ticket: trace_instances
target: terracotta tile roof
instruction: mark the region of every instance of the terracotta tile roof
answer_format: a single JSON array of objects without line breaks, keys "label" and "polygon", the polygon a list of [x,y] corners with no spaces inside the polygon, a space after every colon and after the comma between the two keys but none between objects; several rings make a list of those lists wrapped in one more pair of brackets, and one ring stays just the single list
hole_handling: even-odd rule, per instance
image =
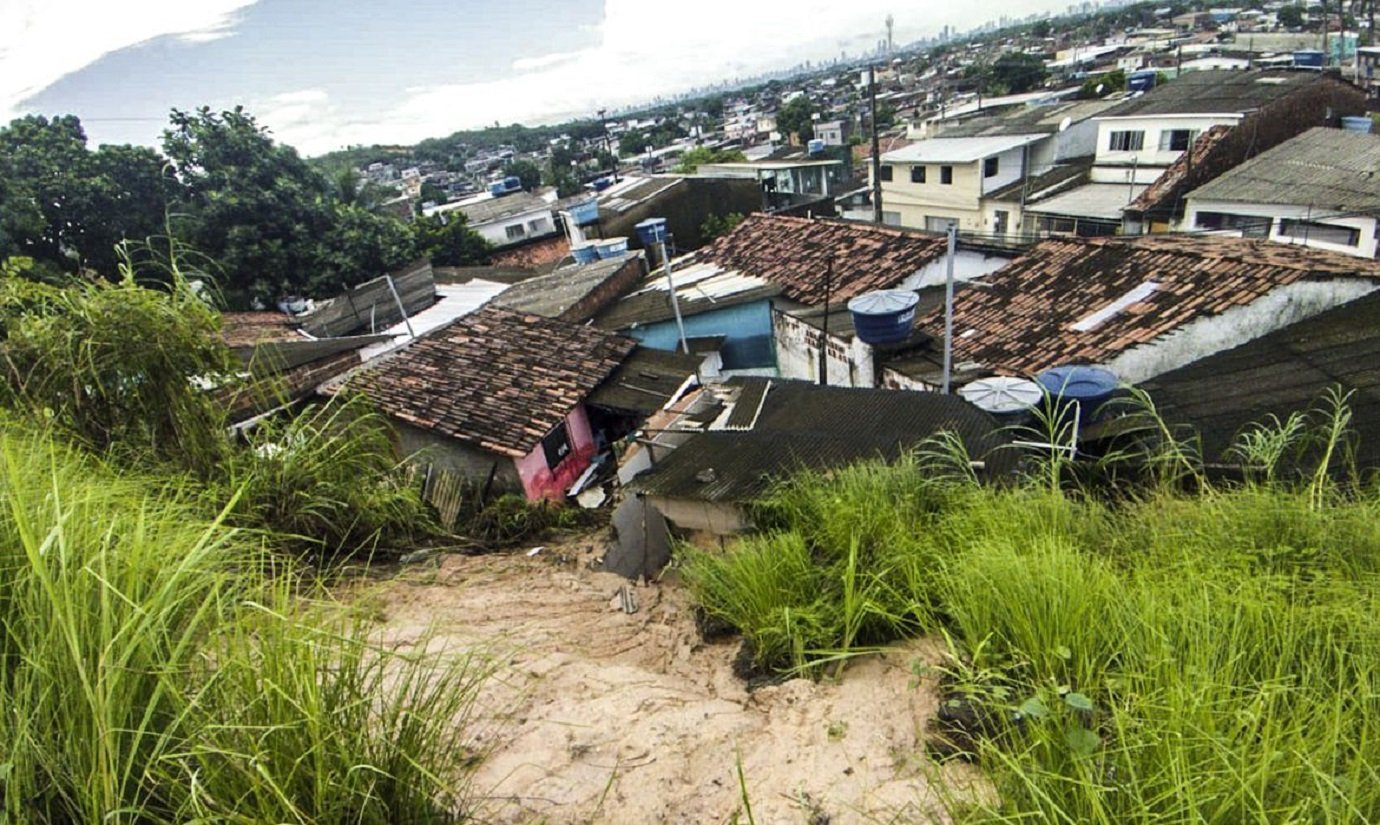
[{"label": "terracotta tile roof", "polygon": [[696,253],[696,262],[708,262],[780,285],[783,296],[812,306],[825,301],[826,260],[833,257],[832,302],[840,301],[871,290],[892,288],[930,262],[943,256],[946,246],[945,236],[854,222],[755,213],[747,217],[736,229]]},{"label": "terracotta tile roof", "polygon": [[[987,288],[966,290],[954,306],[955,361],[972,361],[1006,373],[1031,374],[1069,362],[1103,362],[1128,349],[1153,340],[1193,320],[1250,303],[1277,287],[1300,281],[1350,277],[1380,280],[1380,263],[1306,247],[1243,239],[1155,235],[1133,238],[1060,239],[1043,241],[1022,257],[984,279]],[[1089,328],[1075,329],[1077,323],[1128,298],[1137,297]],[[943,330],[942,306],[916,321],[929,332]],[[1159,286],[1142,297],[1133,292],[1149,281]]]},{"label": "terracotta tile roof", "polygon": [[1234,129],[1230,126],[1216,125],[1199,135],[1188,151],[1183,153],[1148,187],[1139,194],[1125,209],[1132,212],[1173,213],[1185,194],[1194,187],[1231,168],[1239,159],[1227,150],[1227,139]]},{"label": "terracotta tile roof", "polygon": [[420,338],[403,349],[352,376],[345,386],[364,392],[383,412],[401,421],[473,444],[482,449],[515,457],[524,456],[598,385],[614,372],[636,345],[632,340],[611,333],[490,305]]},{"label": "terracotta tile roof", "polygon": [[270,341],[302,340],[303,336],[295,330],[300,324],[290,316],[281,312],[271,311],[249,311],[245,312],[226,312],[221,314],[221,326],[222,336],[227,344],[232,347],[242,347]]}]

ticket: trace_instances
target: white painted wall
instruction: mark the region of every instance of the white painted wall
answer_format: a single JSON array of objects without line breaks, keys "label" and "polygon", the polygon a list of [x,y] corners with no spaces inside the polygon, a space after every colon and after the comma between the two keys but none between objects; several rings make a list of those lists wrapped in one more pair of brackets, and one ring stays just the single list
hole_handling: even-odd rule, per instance
[{"label": "white painted wall", "polygon": [[[1136,167],[1136,183],[1152,183],[1163,170],[1178,158],[1182,151],[1159,150],[1161,133],[1181,129],[1197,130],[1200,134],[1215,124],[1235,125],[1243,116],[1239,113],[1189,115],[1135,116],[1096,118],[1097,132],[1094,168],[1091,173],[1093,182],[1116,183],[1129,181],[1125,170]],[[1143,149],[1136,151],[1114,151],[1110,148],[1111,134],[1118,131],[1144,131]]]},{"label": "white painted wall", "polygon": [[1356,279],[1339,279],[1327,281],[1305,281],[1279,287],[1248,305],[1233,307],[1215,316],[1202,317],[1150,342],[1125,351],[1105,365],[1123,381],[1137,383],[1261,337],[1289,325],[1366,295],[1380,287],[1372,281]]},{"label": "white painted wall", "polygon": [[[981,178],[981,194],[984,195],[1002,188],[1021,179],[1024,149],[1019,147],[998,154],[998,173],[994,176]],[[986,159],[978,163],[977,172],[981,177]]]},{"label": "white painted wall", "polygon": [[[961,249],[956,251],[954,258],[955,282],[967,281],[982,277],[1001,268],[1011,261],[1008,257]],[[945,284],[947,263],[945,257],[941,257],[922,267],[906,278],[895,288],[913,290],[931,286],[937,286]]]},{"label": "white painted wall", "polygon": [[[510,216],[471,227],[485,239],[497,246],[512,244],[530,237],[544,235],[554,231],[555,227],[552,212],[549,208],[542,208]],[[524,235],[520,238],[508,238],[507,227],[518,224],[524,226]],[[536,230],[530,229],[529,224],[534,221],[540,222],[540,227]]]},{"label": "white painted wall", "polygon": [[[1197,212],[1214,212],[1274,218],[1269,237],[1270,240],[1283,243],[1294,243],[1364,258],[1375,258],[1377,251],[1377,218],[1364,216],[1329,217],[1327,211],[1310,209],[1306,206],[1259,203],[1255,204],[1188,199],[1182,228],[1189,231],[1197,230]],[[1305,220],[1356,229],[1360,232],[1359,245],[1354,247],[1341,244],[1323,242],[1310,237],[1306,242],[1291,236],[1280,234],[1280,218]]]},{"label": "white painted wall", "polygon": [[[782,378],[817,382],[819,377],[819,349],[825,337],[821,330],[788,314],[776,313],[773,324],[777,357],[777,368]],[[826,367],[828,382],[832,387],[875,387],[874,356],[870,346],[856,339],[845,340],[830,334],[826,354]]]}]

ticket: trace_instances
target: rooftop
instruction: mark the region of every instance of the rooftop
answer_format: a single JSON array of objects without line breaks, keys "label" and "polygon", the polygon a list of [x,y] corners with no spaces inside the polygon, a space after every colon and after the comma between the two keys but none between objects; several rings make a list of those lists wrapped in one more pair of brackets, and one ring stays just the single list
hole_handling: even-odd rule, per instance
[{"label": "rooftop", "polygon": [[[602,260],[588,264],[577,264],[560,268],[547,275],[535,277],[516,283],[494,299],[494,303],[499,306],[552,318],[562,318],[606,285],[611,283],[625,266],[632,265],[640,276],[644,254],[639,250],[622,257]],[[565,317],[567,321],[582,322],[589,317]]]},{"label": "rooftop", "polygon": [[1196,138],[1188,150],[1184,152],[1151,184],[1143,190],[1126,209],[1134,211],[1159,214],[1177,211],[1185,192],[1197,181],[1210,178],[1217,172],[1232,168],[1238,156],[1232,145],[1240,142],[1232,140],[1235,126],[1215,125],[1206,130]]},{"label": "rooftop", "polygon": [[1123,209],[1147,187],[1141,184],[1131,185],[1124,184],[1089,183],[1036,202],[1027,202],[1025,212],[1030,213],[1121,221]]},{"label": "rooftop", "polygon": [[540,210],[549,210],[553,208],[552,203],[532,192],[520,191],[498,197],[484,196],[474,199],[443,205],[431,210],[430,214],[452,211],[461,211],[471,226],[477,226],[512,216]]},{"label": "rooftop", "polygon": [[[1380,263],[1304,247],[1244,239],[1173,235],[1154,235],[1137,237],[1045,240],[1008,266],[985,277],[984,288],[966,290],[954,310],[954,355],[956,362],[974,362],[1009,374],[1032,374],[1057,365],[1078,362],[1102,363],[1126,350],[1151,341],[1195,319],[1251,303],[1277,287],[1301,281],[1351,277],[1380,280]],[[927,331],[943,328],[942,310],[916,319]]]},{"label": "rooftop", "polygon": [[613,374],[589,395],[587,401],[592,405],[627,413],[649,415],[664,407],[686,384],[688,379],[695,375],[701,359],[691,355],[639,347],[623,361]]},{"label": "rooftop", "polygon": [[719,418],[733,428],[713,429],[695,435],[633,481],[629,488],[644,495],[743,503],[765,493],[771,481],[802,469],[823,470],[875,458],[893,459],[936,433],[949,430],[961,436],[974,459],[987,458],[987,473],[1002,473],[1014,466],[1014,454],[998,448],[1003,442],[998,426],[989,415],[957,396],[895,390],[821,387],[810,383],[739,377],[728,384],[730,408]]},{"label": "rooftop", "polygon": [[1223,114],[1252,112],[1292,92],[1324,82],[1317,72],[1211,70],[1186,73],[1141,95],[1134,97],[1103,113],[1103,117],[1133,117],[1180,114]]},{"label": "rooftop", "polygon": [[1380,135],[1316,127],[1262,153],[1190,192],[1189,197],[1202,200],[1305,205],[1321,210],[1380,214]]},{"label": "rooftop", "polygon": [[249,311],[247,312],[225,312],[221,314],[221,334],[227,345],[233,348],[247,347],[270,341],[306,340],[304,335],[297,330],[301,322],[282,312],[272,311]]},{"label": "rooftop", "polygon": [[957,138],[1031,134],[1040,133],[1051,134],[1059,131],[1065,119],[1071,124],[1082,122],[1096,116],[1117,105],[1117,101],[1102,99],[1063,102],[1052,105],[1029,105],[997,114],[975,117],[950,124],[946,121],[940,121],[933,124],[940,129],[936,137]]},{"label": "rooftop", "polygon": [[882,161],[890,163],[968,163],[1005,152],[1047,138],[1047,133],[970,137],[941,137],[923,140],[900,149],[882,154]]},{"label": "rooftop", "polygon": [[350,378],[345,386],[363,392],[386,414],[400,421],[469,443],[482,449],[514,457],[524,456],[556,425],[617,369],[636,345],[632,340],[586,326],[579,326],[493,306],[489,306],[415,340],[401,350],[366,366]]},{"label": "rooftop", "polygon": [[1204,459],[1221,462],[1234,437],[1250,424],[1264,422],[1272,415],[1283,421],[1293,412],[1305,412],[1317,406],[1327,390],[1333,386],[1354,394],[1349,400],[1353,429],[1359,436],[1355,458],[1360,469],[1380,468],[1380,294],[1374,294],[1299,322],[1255,340],[1162,375],[1143,385],[1155,402],[1157,410],[1167,423],[1192,425],[1200,434]]},{"label": "rooftop", "polygon": [[943,235],[856,222],[753,213],[746,218],[735,230],[696,252],[696,261],[707,262],[776,284],[786,298],[810,305],[823,304],[826,294],[826,273],[833,264],[828,289],[830,300],[839,302],[868,291],[893,287],[945,253],[947,240]]}]

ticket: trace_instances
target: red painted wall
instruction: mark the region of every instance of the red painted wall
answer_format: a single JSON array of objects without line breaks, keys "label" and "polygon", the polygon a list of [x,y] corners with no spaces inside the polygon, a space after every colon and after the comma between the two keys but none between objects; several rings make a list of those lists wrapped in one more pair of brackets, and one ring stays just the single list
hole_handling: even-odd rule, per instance
[{"label": "red painted wall", "polygon": [[593,434],[584,405],[577,405],[565,419],[572,450],[554,469],[548,468],[543,448],[540,443],[529,454],[515,461],[527,499],[535,501],[543,499],[563,500],[570,486],[588,468],[595,453]]}]

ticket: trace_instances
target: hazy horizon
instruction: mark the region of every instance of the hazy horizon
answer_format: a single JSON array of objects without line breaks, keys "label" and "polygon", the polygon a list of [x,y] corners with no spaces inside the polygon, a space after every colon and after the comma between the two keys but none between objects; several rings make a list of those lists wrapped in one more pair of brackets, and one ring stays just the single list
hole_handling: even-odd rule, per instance
[{"label": "hazy horizon", "polygon": [[600,108],[622,108],[811,61],[860,56],[885,37],[885,17],[893,14],[897,46],[932,36],[948,25],[964,30],[1004,15],[1019,17],[1056,8],[1040,0],[1011,0],[968,7],[926,2],[905,10],[892,0],[761,2],[748,4],[706,0],[693,9],[631,0],[511,0],[500,7],[466,0],[449,4],[423,3],[390,13],[362,0],[204,0],[194,7],[171,0],[140,0],[108,7],[71,0],[9,0],[0,11],[0,113],[6,121],[23,114],[74,114],[81,118],[91,142],[156,145],[171,108],[243,106],[278,138],[310,156],[357,144],[406,144],[496,122],[536,125],[591,115]]}]

